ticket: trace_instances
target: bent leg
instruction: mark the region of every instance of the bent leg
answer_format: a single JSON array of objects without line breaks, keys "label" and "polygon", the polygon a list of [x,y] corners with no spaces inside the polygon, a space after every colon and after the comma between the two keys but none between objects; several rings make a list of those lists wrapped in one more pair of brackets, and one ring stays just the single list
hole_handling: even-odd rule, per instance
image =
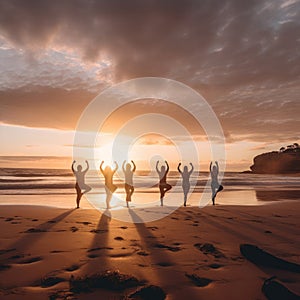
[{"label": "bent leg", "polygon": [[165,192],[166,192],[172,189],[172,186],[170,184],[166,184],[165,187]]},{"label": "bent leg", "polygon": [[81,194],[85,194],[92,190],[92,188],[88,185],[85,184],[83,187],[84,192]]}]

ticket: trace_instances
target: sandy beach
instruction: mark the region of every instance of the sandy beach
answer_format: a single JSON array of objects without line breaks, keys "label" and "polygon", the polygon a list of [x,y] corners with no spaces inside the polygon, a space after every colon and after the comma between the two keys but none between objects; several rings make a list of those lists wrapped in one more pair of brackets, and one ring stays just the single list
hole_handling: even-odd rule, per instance
[{"label": "sandy beach", "polygon": [[[259,267],[248,261],[240,254],[239,245],[245,243],[253,244],[279,257],[300,264],[299,205],[298,201],[287,201],[258,206],[239,206],[219,205],[202,208],[192,207],[180,208],[168,216],[168,208],[155,207],[151,209],[151,214],[166,212],[166,218],[153,222],[136,224],[117,221],[96,210],[90,209],[66,209],[29,205],[0,205],[0,222],[1,228],[0,245],[0,299],[122,299],[139,288],[131,287],[116,291],[112,291],[105,288],[95,289],[82,293],[70,292],[69,281],[72,275],[76,278],[110,270],[134,276],[143,284],[159,286],[167,295],[166,299],[266,299],[261,290],[264,280],[274,275],[289,289],[300,294],[300,274]],[[134,208],[127,212],[137,219],[140,211]],[[204,279],[202,286],[197,286],[194,277]]]}]

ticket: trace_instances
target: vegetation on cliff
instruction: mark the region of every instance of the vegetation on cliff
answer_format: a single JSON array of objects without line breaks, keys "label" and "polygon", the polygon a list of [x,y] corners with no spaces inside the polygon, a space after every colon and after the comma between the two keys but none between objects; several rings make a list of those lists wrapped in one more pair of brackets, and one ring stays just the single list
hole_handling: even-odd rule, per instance
[{"label": "vegetation on cliff", "polygon": [[250,168],[253,173],[264,174],[273,174],[296,173],[300,173],[300,147],[298,143],[291,144],[286,147],[281,147],[279,150],[261,154],[254,158],[254,164]]}]

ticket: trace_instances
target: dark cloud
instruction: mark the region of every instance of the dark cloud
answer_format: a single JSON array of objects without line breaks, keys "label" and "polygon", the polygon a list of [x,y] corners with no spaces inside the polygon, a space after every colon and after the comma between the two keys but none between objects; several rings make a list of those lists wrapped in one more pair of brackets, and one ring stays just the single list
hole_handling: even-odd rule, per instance
[{"label": "dark cloud", "polygon": [[299,76],[299,42],[298,38],[300,13],[299,2],[282,7],[286,1],[261,1],[255,0],[244,2],[237,0],[221,1],[213,0],[199,1],[195,0],[173,1],[120,1],[53,1],[41,0],[15,1],[1,1],[0,25],[2,34],[19,47],[35,51],[54,45],[70,46],[79,50],[86,59],[95,60],[103,52],[111,56],[115,64],[117,77],[133,77],[149,75],[160,76],[175,73],[190,73],[186,79],[188,83],[193,73],[198,70],[209,70],[214,73],[213,83],[220,81],[229,84],[233,79],[245,82],[260,80],[266,76],[285,80]]},{"label": "dark cloud", "polygon": [[[299,44],[300,18],[300,1],[279,0],[275,1],[206,0],[124,1],[119,0],[105,1],[90,1],[86,0],[60,1],[34,0],[20,1],[0,1],[0,32],[4,38],[16,47],[34,55],[52,47],[70,48],[78,52],[84,61],[97,61],[104,56],[110,58],[116,81],[143,76],[160,76],[179,80],[196,89],[204,95],[217,113],[228,137],[236,134],[271,138],[269,132],[285,137],[293,135],[299,118],[300,48]],[[0,99],[2,107],[1,120],[5,122],[30,122],[30,112],[40,116],[33,126],[50,126],[55,118],[57,126],[67,127],[74,126],[76,118],[91,98],[88,92],[67,91],[62,88],[59,92],[52,88],[41,89],[47,96],[31,91],[23,96],[18,91],[10,92],[4,91]],[[67,113],[74,106],[74,114]]]}]

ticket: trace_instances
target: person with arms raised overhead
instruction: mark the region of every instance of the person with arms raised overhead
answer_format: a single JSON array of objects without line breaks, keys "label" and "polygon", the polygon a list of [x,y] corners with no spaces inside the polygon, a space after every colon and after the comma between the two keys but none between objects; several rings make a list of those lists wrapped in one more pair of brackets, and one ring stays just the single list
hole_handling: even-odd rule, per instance
[{"label": "person with arms raised overhead", "polygon": [[105,185],[106,197],[106,201],[107,209],[110,209],[110,201],[112,197],[112,195],[115,191],[117,188],[118,187],[114,184],[113,183],[113,176],[117,170],[118,169],[118,165],[116,161],[114,162],[115,164],[115,168],[112,170],[110,166],[106,166],[104,170],[102,169],[104,162],[103,160],[100,165],[100,170],[103,175],[105,179]]},{"label": "person with arms raised overhead", "polygon": [[213,167],[211,161],[210,166],[211,183],[212,197],[212,202],[214,206],[215,204],[215,200],[217,193],[223,190],[223,186],[219,184],[218,179],[219,170],[219,166],[217,161],[215,161],[215,165]]},{"label": "person with arms raised overhead", "polygon": [[186,206],[187,198],[188,192],[189,194],[190,186],[190,177],[194,169],[193,165],[194,164],[190,163],[191,169],[192,170],[188,171],[188,167],[186,166],[185,165],[183,171],[182,172],[180,168],[181,164],[182,163],[179,163],[177,168],[182,177],[182,186],[184,194],[184,206]]},{"label": "person with arms raised overhead", "polygon": [[79,208],[82,195],[88,192],[92,189],[89,185],[85,184],[85,176],[87,172],[89,169],[89,165],[87,160],[85,161],[87,166],[85,170],[83,172],[82,170],[82,166],[80,165],[77,166],[77,172],[74,168],[76,161],[74,160],[71,167],[72,171],[76,178],[76,182],[75,187],[77,195],[76,204],[77,204],[77,208]]},{"label": "person with arms raised overhead", "polygon": [[159,176],[160,181],[159,182],[160,196],[161,206],[163,206],[163,199],[165,195],[165,193],[171,189],[173,187],[165,181],[167,180],[167,175],[169,171],[169,166],[167,161],[165,161],[167,168],[165,166],[161,166],[161,168],[159,171],[158,167],[159,161],[157,161],[156,166],[156,170]]},{"label": "person with arms raised overhead", "polygon": [[125,177],[125,183],[126,199],[126,203],[128,208],[129,206],[129,202],[131,202],[131,197],[134,191],[133,180],[133,173],[135,172],[136,168],[136,166],[133,160],[131,160],[133,167],[133,169],[131,169],[131,167],[130,163],[127,163],[126,165],[126,169],[125,166],[126,160],[124,160],[122,167]]}]

